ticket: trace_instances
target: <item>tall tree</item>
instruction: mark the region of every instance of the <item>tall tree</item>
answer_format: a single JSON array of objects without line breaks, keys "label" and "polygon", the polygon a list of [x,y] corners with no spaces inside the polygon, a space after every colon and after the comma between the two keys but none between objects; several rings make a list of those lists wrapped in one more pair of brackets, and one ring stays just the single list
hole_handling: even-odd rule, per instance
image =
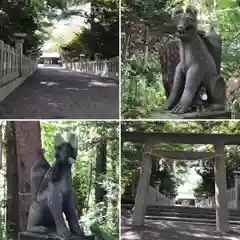
[{"label": "tall tree", "polygon": [[106,157],[107,151],[107,143],[105,139],[101,139],[97,144],[96,165],[96,174],[95,193],[95,201],[96,203],[103,202],[106,192],[104,188],[102,187],[101,183],[101,179],[105,174],[106,176],[107,165],[107,161]]},{"label": "tall tree", "polygon": [[6,145],[7,167],[7,189],[9,197],[7,203],[7,221],[10,227],[9,232],[13,239],[17,239],[17,235],[19,231],[24,231],[26,228],[29,209],[32,201],[31,197],[30,174],[30,170],[32,165],[36,160],[40,160],[42,157],[41,145],[40,130],[40,126],[39,122],[30,122],[13,121],[7,122],[6,129]]}]

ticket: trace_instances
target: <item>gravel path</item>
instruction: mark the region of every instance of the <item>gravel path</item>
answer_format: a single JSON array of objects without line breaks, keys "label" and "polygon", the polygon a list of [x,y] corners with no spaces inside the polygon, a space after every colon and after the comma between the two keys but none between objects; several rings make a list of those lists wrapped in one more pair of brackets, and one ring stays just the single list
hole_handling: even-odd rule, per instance
[{"label": "gravel path", "polygon": [[39,68],[20,86],[3,101],[0,105],[0,117],[3,119],[118,119],[119,115],[119,88],[117,83],[113,80],[94,76],[94,75],[76,72],[70,72],[60,68]]}]

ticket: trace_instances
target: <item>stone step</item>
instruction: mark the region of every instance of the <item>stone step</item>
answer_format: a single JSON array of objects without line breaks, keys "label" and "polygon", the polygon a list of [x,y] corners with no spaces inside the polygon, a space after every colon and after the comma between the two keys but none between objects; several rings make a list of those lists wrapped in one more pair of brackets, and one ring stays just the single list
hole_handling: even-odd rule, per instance
[{"label": "stone step", "polygon": [[[193,222],[200,223],[211,224],[216,225],[216,221],[215,219],[197,218],[178,217],[174,216],[151,216],[147,215],[146,214],[145,219],[151,220],[155,220],[174,221],[178,221],[190,223],[195,223]],[[234,225],[240,225],[240,221],[231,220],[230,219],[229,224]]]},{"label": "stone step", "polygon": [[[148,206],[147,208],[147,212],[155,213],[168,212],[177,212],[182,213],[180,212],[187,213],[185,212],[190,213],[212,214],[216,214],[216,209],[214,208],[203,208],[197,207],[179,206],[169,206],[165,205],[167,206]],[[229,209],[229,215],[234,216],[240,216],[240,211],[238,210],[233,209]],[[123,206],[122,204],[122,209],[129,209],[129,210],[133,209],[134,206],[131,204],[124,204]]]},{"label": "stone step", "polygon": [[[146,215],[151,216],[163,216],[181,217],[192,218],[209,219],[216,219],[216,213],[213,213],[209,214],[193,212],[194,213],[184,212],[154,212],[148,211],[147,210]],[[229,220],[240,221],[240,216],[229,215]]]},{"label": "stone step", "polygon": [[[167,212],[176,213],[182,213],[197,214],[210,215],[214,215],[216,214],[216,210],[211,210],[198,208],[186,209],[177,209],[161,208],[162,209],[156,208],[147,208],[147,212],[155,214],[160,213],[158,214]],[[229,211],[229,215],[231,216],[240,217],[240,213],[237,211]]]},{"label": "stone step", "polygon": [[[168,208],[147,208],[147,211],[153,213],[151,212],[158,213],[171,212],[176,213],[174,212],[182,213],[197,214],[214,215],[216,214],[216,210],[214,209],[206,209],[200,208],[184,209],[178,208],[179,209],[172,208],[174,209]],[[228,212],[230,216],[236,216],[236,217],[240,216],[240,212],[238,211],[233,211],[229,209],[229,211]]]}]

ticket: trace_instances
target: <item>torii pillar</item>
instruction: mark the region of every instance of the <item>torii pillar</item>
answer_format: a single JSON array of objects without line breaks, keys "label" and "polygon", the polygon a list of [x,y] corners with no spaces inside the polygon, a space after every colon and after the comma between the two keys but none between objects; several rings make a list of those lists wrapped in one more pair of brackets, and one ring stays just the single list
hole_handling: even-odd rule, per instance
[{"label": "torii pillar", "polygon": [[[150,154],[144,154],[142,158],[141,168],[139,180],[138,184],[137,193],[135,199],[134,211],[133,212],[132,225],[137,226],[143,226],[145,217],[147,204],[147,200],[149,185],[151,172],[152,166],[152,160],[153,156]],[[151,152],[152,147],[153,149],[153,144],[149,142],[147,142],[144,146],[144,151],[147,152]]]},{"label": "torii pillar", "polygon": [[215,152],[220,156],[215,159],[214,167],[215,179],[215,191],[216,211],[216,223],[217,231],[219,231],[225,233],[229,231],[228,209],[228,201],[227,197],[228,197],[227,193],[226,172],[226,165],[224,155],[224,144],[222,143],[216,143],[218,144],[214,144]]}]

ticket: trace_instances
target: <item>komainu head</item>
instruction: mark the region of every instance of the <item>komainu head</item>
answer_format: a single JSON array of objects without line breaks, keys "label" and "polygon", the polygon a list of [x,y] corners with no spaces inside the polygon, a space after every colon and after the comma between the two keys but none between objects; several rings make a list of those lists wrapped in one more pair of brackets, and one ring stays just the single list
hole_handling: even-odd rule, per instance
[{"label": "komainu head", "polygon": [[176,28],[178,37],[182,40],[190,40],[197,32],[197,10],[194,6],[190,5],[189,4],[184,13],[184,11],[183,8],[179,7],[175,9],[172,16],[176,23]]},{"label": "komainu head", "polygon": [[54,142],[54,146],[56,162],[65,165],[72,164],[76,161],[77,155],[77,146],[78,144],[77,137],[75,134],[69,133],[64,136],[64,135],[57,134],[55,137]]},{"label": "komainu head", "polygon": [[77,155],[77,148],[78,144],[77,137],[75,134],[68,134],[64,136],[64,135],[57,134],[54,139],[55,161],[55,162],[52,167],[52,181],[55,182],[60,180],[64,174],[65,170],[69,169],[74,162],[76,161]]}]

